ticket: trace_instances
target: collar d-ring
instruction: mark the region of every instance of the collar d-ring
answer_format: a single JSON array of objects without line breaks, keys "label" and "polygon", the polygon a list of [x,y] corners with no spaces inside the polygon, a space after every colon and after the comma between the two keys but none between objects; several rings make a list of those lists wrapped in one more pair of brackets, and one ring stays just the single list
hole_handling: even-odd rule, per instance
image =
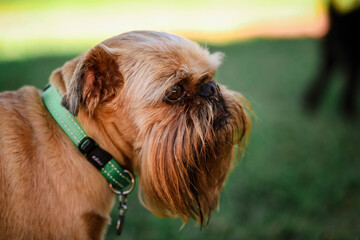
[{"label": "collar d-ring", "polygon": [[129,189],[121,191],[117,190],[113,187],[111,183],[109,183],[110,188],[115,194],[120,195],[127,195],[132,192],[135,186],[135,178],[133,174],[129,171],[128,170],[124,170],[125,174],[126,173],[130,176],[131,180],[131,184],[129,188]]}]

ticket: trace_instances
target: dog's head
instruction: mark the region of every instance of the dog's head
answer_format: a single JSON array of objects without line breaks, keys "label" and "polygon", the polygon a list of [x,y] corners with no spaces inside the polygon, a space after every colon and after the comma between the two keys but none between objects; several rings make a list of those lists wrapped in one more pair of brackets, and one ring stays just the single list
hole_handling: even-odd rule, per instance
[{"label": "dog's head", "polygon": [[[166,217],[180,216],[185,222],[194,217],[201,224],[205,223],[218,203],[219,195],[236,154],[234,146],[238,145],[238,156],[249,131],[250,121],[244,109],[246,102],[239,94],[226,89],[215,82],[214,75],[223,58],[221,53],[211,53],[197,44],[181,37],[166,33],[141,31],[126,33],[106,40],[78,58],[65,65],[64,84],[65,93],[62,104],[75,116],[80,112],[103,123],[105,130],[107,125],[115,125],[119,132],[119,141],[127,143],[131,150],[131,167],[139,176],[140,190],[144,199],[144,205],[157,216]],[[111,130],[105,133],[112,135]]]}]

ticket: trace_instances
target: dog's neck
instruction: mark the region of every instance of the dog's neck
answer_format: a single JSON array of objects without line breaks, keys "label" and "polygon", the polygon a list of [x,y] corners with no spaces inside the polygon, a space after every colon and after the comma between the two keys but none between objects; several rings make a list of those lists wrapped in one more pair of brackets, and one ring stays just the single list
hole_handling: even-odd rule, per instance
[{"label": "dog's neck", "polygon": [[[98,143],[102,148],[110,153],[119,164],[129,170],[133,170],[132,160],[134,156],[133,152],[133,148],[131,143],[125,141],[123,136],[121,127],[112,122],[104,122],[97,118],[96,115],[90,116],[81,106],[78,115],[76,118],[84,129],[86,133]],[[50,83],[54,85],[59,91],[62,96],[66,93],[66,87],[70,82],[74,69],[70,69],[78,59],[77,57],[76,59],[72,60],[72,64],[66,64],[61,68],[56,69],[50,76]],[[66,68],[66,71],[63,71],[63,68]]]},{"label": "dog's neck", "polygon": [[91,116],[81,108],[77,117],[77,119],[83,127],[87,134],[97,142],[103,148],[107,151],[116,159],[119,164],[129,170],[133,170],[133,166],[131,165],[133,157],[133,149],[130,143],[124,141],[123,135],[121,134],[121,130],[112,122],[104,122],[94,116]]}]

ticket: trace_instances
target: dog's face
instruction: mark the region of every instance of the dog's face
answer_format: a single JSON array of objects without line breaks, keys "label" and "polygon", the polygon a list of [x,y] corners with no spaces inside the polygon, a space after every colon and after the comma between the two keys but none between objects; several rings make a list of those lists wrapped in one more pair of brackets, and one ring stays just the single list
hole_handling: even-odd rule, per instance
[{"label": "dog's face", "polygon": [[180,216],[185,222],[193,217],[201,224],[205,223],[218,203],[219,195],[234,158],[234,150],[236,143],[240,153],[250,122],[244,109],[241,96],[215,83],[214,76],[223,56],[219,53],[212,54],[195,43],[171,34],[145,31],[125,33],[107,40],[92,49],[81,57],[72,68],[72,79],[65,83],[66,91],[63,100],[63,105],[76,116],[79,110],[88,114],[90,118],[95,118],[107,124],[115,124],[121,133],[122,141],[126,141],[133,149],[132,169],[138,174],[145,206],[157,216],[166,217]]}]

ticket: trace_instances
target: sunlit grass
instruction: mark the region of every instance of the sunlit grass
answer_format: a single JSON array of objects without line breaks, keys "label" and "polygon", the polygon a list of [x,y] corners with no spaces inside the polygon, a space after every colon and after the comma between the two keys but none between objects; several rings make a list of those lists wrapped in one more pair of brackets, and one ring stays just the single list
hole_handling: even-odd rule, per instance
[{"label": "sunlit grass", "polygon": [[105,39],[123,32],[135,30],[149,30],[170,31],[198,41],[210,43],[218,43],[231,42],[254,37],[278,37],[321,36],[326,28],[326,22],[323,5],[317,0],[295,0],[291,1],[279,0],[217,0],[209,1],[201,0],[169,1],[161,0],[149,1],[143,0],[121,1],[110,0],[100,1],[91,0],[69,1],[53,1],[35,0],[31,1],[19,0],[2,0],[0,4],[0,60],[13,59],[50,54],[56,54],[61,55],[73,52],[84,51],[95,44]]}]

